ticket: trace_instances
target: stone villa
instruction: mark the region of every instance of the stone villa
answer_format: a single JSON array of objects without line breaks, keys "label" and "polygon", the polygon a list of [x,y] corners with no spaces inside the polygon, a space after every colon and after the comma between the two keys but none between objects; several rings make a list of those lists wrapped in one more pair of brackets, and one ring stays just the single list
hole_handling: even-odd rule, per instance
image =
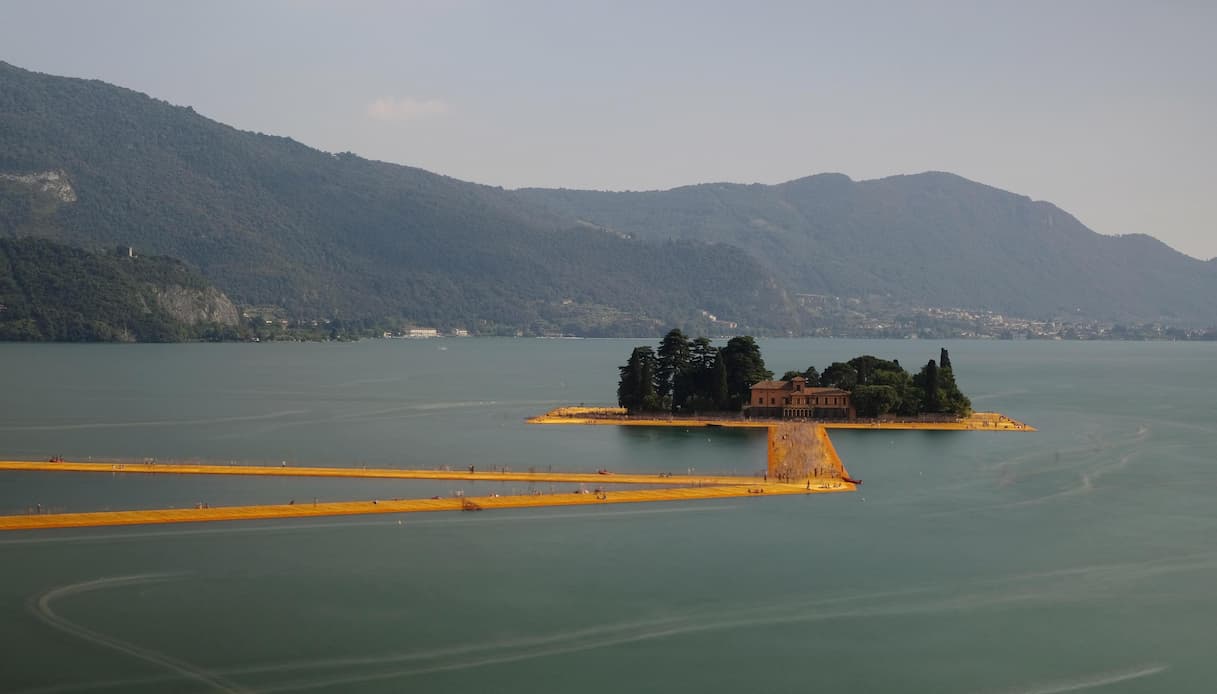
[{"label": "stone villa", "polygon": [[762,381],[751,386],[749,402],[744,415],[751,417],[770,417],[788,419],[852,419],[857,415],[850,399],[850,393],[838,388],[809,386],[806,378],[800,376],[788,381]]}]

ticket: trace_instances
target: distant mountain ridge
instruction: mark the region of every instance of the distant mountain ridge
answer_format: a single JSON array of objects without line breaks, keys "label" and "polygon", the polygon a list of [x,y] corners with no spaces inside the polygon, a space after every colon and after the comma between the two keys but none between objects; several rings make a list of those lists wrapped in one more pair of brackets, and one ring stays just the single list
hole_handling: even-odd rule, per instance
[{"label": "distant mountain ridge", "polygon": [[142,253],[180,257],[240,304],[278,307],[290,317],[401,321],[418,325],[525,334],[651,335],[675,324],[695,333],[807,334],[819,320],[802,307],[799,293],[877,299],[894,306],[946,306],[992,310],[1020,316],[1217,324],[1217,263],[1191,259],[1146,236],[1103,237],[1054,206],[939,172],[855,182],[840,174],[823,174],[776,185],[709,184],[643,193],[532,189],[506,191],[402,166],[318,151],[287,138],[241,131],[139,93],[99,82],[37,74],[0,62],[0,237],[36,235],[94,250],[129,244]]},{"label": "distant mountain ridge", "polygon": [[731,244],[745,249],[779,277],[791,291],[819,294],[893,297],[905,304],[985,309],[1028,317],[1084,317],[1118,321],[1180,321],[1210,325],[1216,322],[1217,266],[1191,258],[1146,235],[1114,237],[1097,234],[1057,207],[946,173],[931,172],[856,182],[841,174],[821,174],[776,185],[706,184],[653,192],[605,192],[524,188],[519,194],[554,211],[604,228],[644,238],[693,239]]}]

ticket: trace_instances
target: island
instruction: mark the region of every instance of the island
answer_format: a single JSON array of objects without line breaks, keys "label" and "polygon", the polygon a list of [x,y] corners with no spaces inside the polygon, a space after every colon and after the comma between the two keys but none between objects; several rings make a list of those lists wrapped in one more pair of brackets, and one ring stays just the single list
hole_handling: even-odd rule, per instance
[{"label": "island", "polygon": [[768,457],[764,478],[805,485],[805,490],[851,491],[862,482],[849,475],[828,437],[827,429],[894,429],[1000,431],[1035,431],[1034,427],[996,412],[974,412],[970,401],[957,386],[948,350],[941,348],[938,361],[931,359],[913,376],[896,361],[866,355],[828,365],[821,374],[813,365],[801,371],[788,371],[777,381],[766,367],[758,345],[752,336],[733,337],[720,349],[705,337],[690,339],[676,328],[666,334],[656,349],[646,346],[635,347],[620,370],[616,407],[561,407],[529,420],[532,424],[602,424],[628,426],[718,427],[763,428],[768,431]]}]

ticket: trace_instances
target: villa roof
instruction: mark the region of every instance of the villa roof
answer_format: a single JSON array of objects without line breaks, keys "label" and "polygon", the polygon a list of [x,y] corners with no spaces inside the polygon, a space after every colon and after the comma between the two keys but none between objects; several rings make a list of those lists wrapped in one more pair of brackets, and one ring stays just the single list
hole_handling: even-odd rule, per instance
[{"label": "villa roof", "polygon": [[752,385],[751,389],[755,390],[766,389],[764,390],[785,389],[789,387],[789,382],[783,381],[761,381]]},{"label": "villa roof", "polygon": [[[793,391],[793,381],[761,381],[751,386],[751,390],[782,390]],[[804,387],[801,393],[806,394],[847,394],[847,391],[833,387]]]}]

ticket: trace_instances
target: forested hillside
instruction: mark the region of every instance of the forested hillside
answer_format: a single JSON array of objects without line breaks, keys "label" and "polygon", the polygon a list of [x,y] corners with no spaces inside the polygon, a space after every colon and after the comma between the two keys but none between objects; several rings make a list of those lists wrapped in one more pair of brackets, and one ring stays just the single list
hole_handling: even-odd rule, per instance
[{"label": "forested hillside", "polygon": [[[1147,322],[1200,326],[1217,325],[1217,265],[1186,257],[1147,236],[1101,237],[1055,206],[938,172],[859,182],[831,173],[775,185],[708,184],[640,194],[533,189],[510,191],[460,181],[413,168],[318,151],[287,138],[235,130],[184,108],[105,83],[37,74],[0,62],[0,237],[38,236],[97,251],[132,245],[141,254],[178,257],[237,302],[300,321],[335,319],[349,325],[408,324],[506,334],[653,335],[670,325],[712,334],[745,331],[761,334],[908,334],[921,324],[900,318],[902,311],[924,307],[957,307],[1036,319]],[[887,312],[889,326],[866,315],[876,305]],[[823,296],[836,303],[827,309],[810,307]]]},{"label": "forested hillside", "polygon": [[1217,271],[1213,264],[1186,257],[1147,235],[1113,237],[1097,234],[1057,207],[945,173],[927,173],[856,182],[840,174],[823,174],[776,185],[703,184],[665,191],[616,193],[591,191],[532,189],[519,191],[522,198],[547,206],[553,213],[570,216],[609,230],[642,238],[694,239],[732,244],[745,249],[779,277],[792,291],[853,297],[879,296],[906,305],[957,307],[996,311],[1024,317],[1181,322],[1202,325],[1217,324]]},{"label": "forested hillside", "polygon": [[[798,330],[797,319],[785,294],[758,264],[737,248],[686,241],[674,243],[633,240],[586,227],[499,189],[467,183],[418,169],[318,151],[286,138],[240,131],[144,95],[100,82],[41,75],[0,63],[0,178],[0,234],[35,234],[94,249],[126,244],[142,251],[185,259],[241,304],[278,306],[293,318],[395,318],[432,326],[598,334],[652,333],[664,324],[706,325],[705,312],[763,331]],[[48,200],[28,178],[41,172],[60,172],[74,200]]]},{"label": "forested hillside", "polygon": [[233,339],[237,337],[238,314],[234,304],[197,274],[172,258],[92,253],[43,239],[0,239],[0,341],[138,341],[161,342],[194,339]]}]

